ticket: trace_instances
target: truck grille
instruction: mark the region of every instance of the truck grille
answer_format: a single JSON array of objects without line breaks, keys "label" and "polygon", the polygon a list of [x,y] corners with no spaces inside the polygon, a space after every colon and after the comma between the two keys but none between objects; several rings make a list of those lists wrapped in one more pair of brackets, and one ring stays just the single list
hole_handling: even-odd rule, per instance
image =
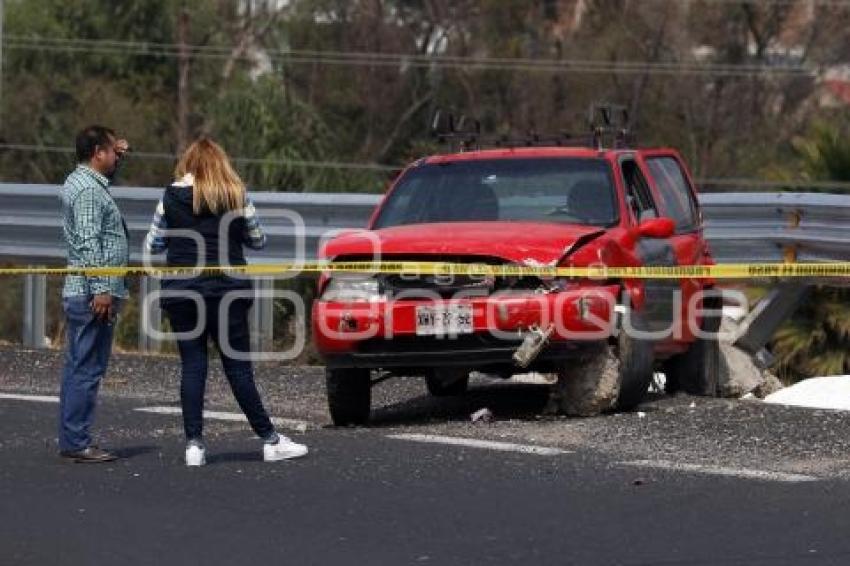
[{"label": "truck grille", "polygon": [[422,298],[433,298],[435,294],[441,298],[455,297],[460,295],[477,296],[487,296],[492,292],[495,286],[494,278],[459,276],[445,276],[427,275],[407,276],[394,274],[381,276],[380,281],[384,292],[391,296],[413,299]]},{"label": "truck grille", "polygon": [[[546,286],[538,277],[519,277],[497,278],[486,276],[469,276],[415,275],[383,274],[378,276],[382,292],[391,296],[400,296],[404,299],[427,299],[436,297],[449,298],[460,296],[487,296],[496,291],[512,290],[519,291],[531,291]],[[415,255],[386,255],[381,258],[390,261],[435,262],[444,261],[456,263],[474,263],[492,265],[503,265],[505,261],[499,258],[484,256],[458,256],[442,257]],[[371,257],[338,257],[335,261],[371,261]]]}]

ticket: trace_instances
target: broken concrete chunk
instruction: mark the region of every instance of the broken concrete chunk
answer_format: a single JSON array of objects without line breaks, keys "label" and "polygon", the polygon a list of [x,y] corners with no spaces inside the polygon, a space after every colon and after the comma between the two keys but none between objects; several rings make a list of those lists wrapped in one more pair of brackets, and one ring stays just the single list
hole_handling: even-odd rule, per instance
[{"label": "broken concrete chunk", "polygon": [[[737,336],[737,322],[731,318],[724,316],[721,324],[720,345],[721,358],[720,363],[720,393],[722,397],[739,398],[750,392],[761,398],[765,395],[782,388],[782,384],[770,371],[762,369],[757,365],[750,354],[734,346],[729,340]],[[760,394],[762,389],[770,392]]]}]

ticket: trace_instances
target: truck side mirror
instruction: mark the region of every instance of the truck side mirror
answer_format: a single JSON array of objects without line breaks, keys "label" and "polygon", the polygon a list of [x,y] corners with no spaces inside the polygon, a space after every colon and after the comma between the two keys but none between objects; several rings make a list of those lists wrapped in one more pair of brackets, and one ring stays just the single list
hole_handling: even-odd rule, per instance
[{"label": "truck side mirror", "polygon": [[675,233],[675,224],[672,219],[665,217],[648,219],[641,222],[638,227],[639,236],[651,238],[669,238]]}]

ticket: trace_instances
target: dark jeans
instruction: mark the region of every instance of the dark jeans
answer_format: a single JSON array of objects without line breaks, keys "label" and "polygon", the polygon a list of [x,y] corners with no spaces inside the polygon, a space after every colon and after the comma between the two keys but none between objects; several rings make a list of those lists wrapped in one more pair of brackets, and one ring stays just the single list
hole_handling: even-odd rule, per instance
[{"label": "dark jeans", "polygon": [[[253,370],[251,361],[234,359],[223,352],[221,346],[225,338],[235,352],[250,353],[250,334],[248,325],[247,312],[252,303],[252,299],[238,299],[230,303],[222,333],[219,328],[221,298],[205,298],[203,305],[206,311],[206,322],[198,337],[177,341],[182,363],[181,386],[180,392],[185,433],[188,440],[201,440],[203,428],[203,405],[208,366],[208,340],[212,340],[217,349],[233,394],[255,433],[264,440],[275,435],[274,428],[265,410],[254,381]],[[191,300],[176,300],[163,305],[174,332],[182,333],[190,331],[198,326],[198,304]]]},{"label": "dark jeans", "polygon": [[[63,306],[66,317],[67,333],[64,371],[60,391],[59,447],[61,451],[76,451],[85,449],[91,442],[89,430],[93,422],[99,385],[106,371],[111,351],[114,327],[112,322],[102,322],[95,318],[90,307],[91,296],[76,296],[63,298]],[[120,307],[120,299],[113,299],[116,312]]]}]

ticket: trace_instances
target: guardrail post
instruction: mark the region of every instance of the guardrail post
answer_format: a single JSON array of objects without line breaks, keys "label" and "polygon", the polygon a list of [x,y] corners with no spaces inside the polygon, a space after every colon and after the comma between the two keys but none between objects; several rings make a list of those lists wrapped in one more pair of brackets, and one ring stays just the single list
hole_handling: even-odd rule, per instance
[{"label": "guardrail post", "polygon": [[47,343],[45,332],[46,291],[47,287],[46,275],[26,275],[24,279],[23,326],[22,342],[25,347],[38,348],[47,348]]},{"label": "guardrail post", "polygon": [[251,346],[253,352],[266,352],[271,351],[273,340],[273,320],[274,298],[270,295],[274,288],[274,279],[266,277],[253,278],[255,290],[255,299],[249,315],[251,330]]},{"label": "guardrail post", "polygon": [[[802,220],[803,212],[800,210],[792,210],[787,216],[788,226],[789,232],[793,234],[794,231],[799,229]],[[783,261],[786,263],[793,263],[797,262],[798,254],[798,247],[796,243],[792,244],[787,244],[783,246]]]},{"label": "guardrail post", "polygon": [[154,352],[159,351],[160,346],[160,342],[146,332],[146,329],[152,329],[158,331],[162,331],[162,312],[157,301],[152,301],[145,310],[145,298],[150,294],[160,288],[160,279],[155,277],[143,276],[140,279],[139,304],[139,320],[138,347],[140,352]]},{"label": "guardrail post", "polygon": [[739,334],[734,342],[735,346],[753,355],[759,355],[760,350],[765,347],[779,327],[792,316],[799,306],[805,299],[809,290],[809,285],[792,281],[781,283],[773,287],[768,293],[745,318],[739,325]]}]

